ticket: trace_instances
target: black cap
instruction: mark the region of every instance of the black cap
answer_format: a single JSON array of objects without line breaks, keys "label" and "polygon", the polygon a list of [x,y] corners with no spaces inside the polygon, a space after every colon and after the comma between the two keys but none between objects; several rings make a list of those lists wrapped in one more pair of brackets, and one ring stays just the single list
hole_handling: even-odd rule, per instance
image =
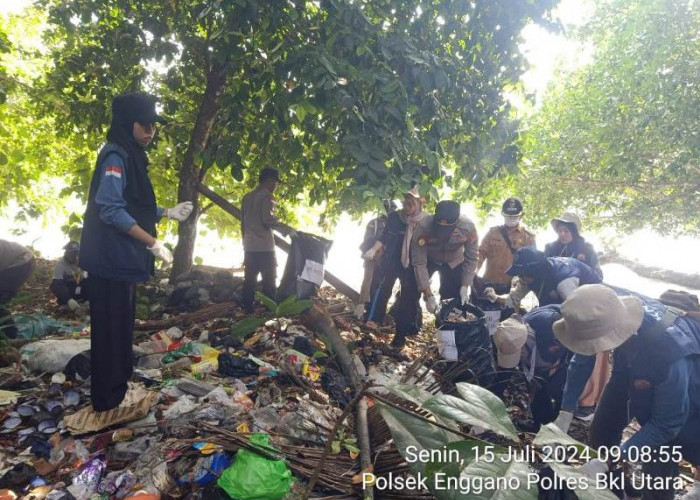
[{"label": "black cap", "polygon": [[162,123],[166,123],[166,119],[156,113],[156,98],[152,95],[140,92],[132,92],[116,96],[112,102],[112,112],[114,116],[122,117],[121,122],[138,122],[145,125],[157,122]]},{"label": "black cap", "polygon": [[269,179],[273,179],[276,181],[280,181],[279,172],[275,169],[267,167],[260,172],[258,180],[261,183]]},{"label": "black cap", "polygon": [[65,252],[78,252],[80,248],[80,247],[79,243],[75,241],[71,241],[65,245],[64,248]]},{"label": "black cap", "polygon": [[505,200],[502,207],[502,214],[506,216],[521,216],[523,213],[523,205],[520,199],[512,197]]},{"label": "black cap", "polygon": [[440,226],[454,226],[459,218],[460,214],[460,204],[451,200],[443,200],[438,203],[435,210],[435,214],[434,223]]},{"label": "black cap", "polygon": [[538,273],[546,262],[547,258],[543,252],[538,250],[534,247],[529,246],[518,249],[514,254],[512,266],[506,270],[506,274],[513,276],[533,276]]}]

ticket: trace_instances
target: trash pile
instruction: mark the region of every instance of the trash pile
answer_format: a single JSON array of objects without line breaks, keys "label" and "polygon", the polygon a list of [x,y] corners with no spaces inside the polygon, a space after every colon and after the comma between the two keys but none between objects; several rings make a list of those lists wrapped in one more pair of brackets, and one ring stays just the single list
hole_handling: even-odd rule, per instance
[{"label": "trash pile", "polygon": [[[149,293],[152,316],[161,318],[138,324],[133,349],[135,370],[125,400],[118,408],[105,412],[93,413],[90,403],[90,343],[87,329],[62,338],[48,336],[21,346],[22,364],[0,369],[0,498],[48,499],[53,500],[189,498],[273,499],[301,497],[311,477],[315,478],[314,495],[346,498],[361,494],[359,450],[352,417],[339,426],[335,423],[353,398],[352,388],[325,342],[293,317],[271,318],[249,335],[236,335],[236,324],[249,319],[227,301],[234,297],[236,279],[227,272],[229,291],[223,294],[223,274],[199,272],[167,290],[159,284]],[[331,310],[342,311],[335,323],[349,328],[341,333],[358,359],[371,368],[368,378],[382,384],[399,381],[407,375],[406,357],[390,350],[383,339],[364,333],[344,319],[348,309],[324,289],[321,300]],[[202,309],[179,315],[161,312],[173,307],[170,301],[185,310]],[[386,447],[388,434],[373,436]],[[385,452],[381,460],[396,460],[396,456]],[[152,324],[174,325],[151,330]]]},{"label": "trash pile", "polygon": [[241,297],[243,278],[234,276],[229,271],[223,270],[214,271],[203,268],[196,268],[177,277],[173,290],[168,289],[169,294],[165,306],[182,310],[196,310],[208,304],[235,301],[239,301]]}]

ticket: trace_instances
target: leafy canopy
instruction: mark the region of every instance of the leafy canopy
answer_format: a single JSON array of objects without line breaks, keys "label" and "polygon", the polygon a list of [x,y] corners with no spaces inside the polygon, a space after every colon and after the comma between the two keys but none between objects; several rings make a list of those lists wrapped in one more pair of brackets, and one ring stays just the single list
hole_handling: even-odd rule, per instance
[{"label": "leafy canopy", "polygon": [[266,165],[282,169],[286,180],[280,197],[292,200],[303,194],[309,203],[323,206],[326,215],[335,216],[342,210],[359,213],[386,196],[394,196],[415,184],[436,197],[435,187],[448,179],[469,181],[461,197],[475,196],[482,181],[514,166],[516,133],[502,89],[516,84],[525,66],[517,45],[522,27],[532,20],[543,23],[555,0],[485,2],[397,0],[354,1],[159,0],[42,0],[49,13],[48,45],[53,48],[53,66],[44,91],[67,106],[60,132],[85,131],[93,145],[98,145],[108,121],[110,99],[117,93],[146,87],[160,96],[171,123],[163,129],[153,162],[156,170],[166,171],[157,182],[157,190],[173,195],[172,184],[188,144],[203,95],[207,93],[207,76],[218,71],[226,76],[212,132],[197,159],[198,177],[236,201],[255,181],[257,172]]},{"label": "leafy canopy", "polygon": [[579,33],[580,39],[591,41],[595,46],[593,63],[568,75],[550,88],[543,105],[530,120],[522,145],[525,162],[516,190],[527,199],[529,216],[538,216],[541,223],[565,207],[574,206],[583,210],[594,224],[614,224],[626,231],[648,226],[662,232],[697,233],[700,229],[700,139],[700,87],[697,82],[700,71],[700,6],[695,2],[656,0],[600,0],[595,17]]}]

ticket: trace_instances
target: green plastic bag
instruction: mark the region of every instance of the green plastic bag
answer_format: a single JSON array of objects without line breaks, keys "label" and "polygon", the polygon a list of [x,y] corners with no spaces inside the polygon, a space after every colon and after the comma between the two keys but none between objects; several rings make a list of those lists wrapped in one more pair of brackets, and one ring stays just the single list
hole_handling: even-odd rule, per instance
[{"label": "green plastic bag", "polygon": [[[283,461],[268,459],[254,452],[244,449],[239,449],[233,465],[225,470],[216,483],[232,498],[239,500],[278,500],[284,497],[289,490],[293,481],[291,472]],[[251,435],[250,440],[252,444],[259,445],[264,449],[270,449],[269,434],[258,433]]]}]

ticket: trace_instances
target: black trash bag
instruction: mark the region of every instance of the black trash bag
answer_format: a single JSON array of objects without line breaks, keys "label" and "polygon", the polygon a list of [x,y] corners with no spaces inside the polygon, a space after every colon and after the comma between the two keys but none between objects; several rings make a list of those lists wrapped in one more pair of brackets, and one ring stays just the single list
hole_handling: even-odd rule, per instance
[{"label": "black trash bag", "polygon": [[334,401],[343,409],[349,404],[353,396],[350,384],[346,377],[336,370],[328,367],[321,377],[321,383],[322,387],[330,397]]},{"label": "black trash bag", "polygon": [[315,347],[311,339],[303,336],[295,336],[294,338],[293,349],[306,355],[310,357],[316,352]]},{"label": "black trash bag", "polygon": [[[436,323],[441,355],[447,361],[448,369],[457,364],[466,365],[469,369],[453,381],[458,382],[472,382],[486,387],[491,383],[494,373],[493,348],[486,324],[484,312],[477,307],[471,304],[462,305],[459,297],[444,303],[436,318]],[[474,315],[477,319],[469,321],[448,321],[449,314],[456,309]]]},{"label": "black trash bag", "polygon": [[[315,295],[322,281],[322,269],[333,242],[329,240],[304,232],[298,232],[296,237],[292,241],[285,268],[277,293],[277,301],[279,302],[292,295],[296,295],[297,299],[307,299]],[[301,278],[307,266],[310,270],[320,266],[320,282],[313,282]]]},{"label": "black trash bag", "polygon": [[202,489],[199,489],[193,492],[190,498],[193,500],[230,500],[230,496],[222,488],[217,485],[216,480],[206,486]]},{"label": "black trash bag", "polygon": [[221,333],[213,332],[209,334],[208,340],[211,346],[217,348],[221,347],[228,348],[239,349],[243,346],[243,342],[239,338],[235,337],[229,333]]},{"label": "black trash bag", "polygon": [[218,357],[218,372],[223,375],[237,378],[242,377],[257,375],[259,374],[259,365],[247,358],[238,357],[226,352],[223,352]]},{"label": "black trash bag", "polygon": [[77,354],[70,359],[64,370],[66,377],[70,380],[86,380],[91,374],[91,358],[90,349]]},{"label": "black trash bag", "polygon": [[473,282],[470,293],[470,302],[479,308],[483,311],[491,311],[502,310],[499,321],[503,321],[509,317],[515,312],[513,308],[509,308],[501,309],[500,305],[487,299],[484,293],[486,288],[493,288],[496,294],[503,295],[510,293],[510,285],[495,282],[476,276]]}]

